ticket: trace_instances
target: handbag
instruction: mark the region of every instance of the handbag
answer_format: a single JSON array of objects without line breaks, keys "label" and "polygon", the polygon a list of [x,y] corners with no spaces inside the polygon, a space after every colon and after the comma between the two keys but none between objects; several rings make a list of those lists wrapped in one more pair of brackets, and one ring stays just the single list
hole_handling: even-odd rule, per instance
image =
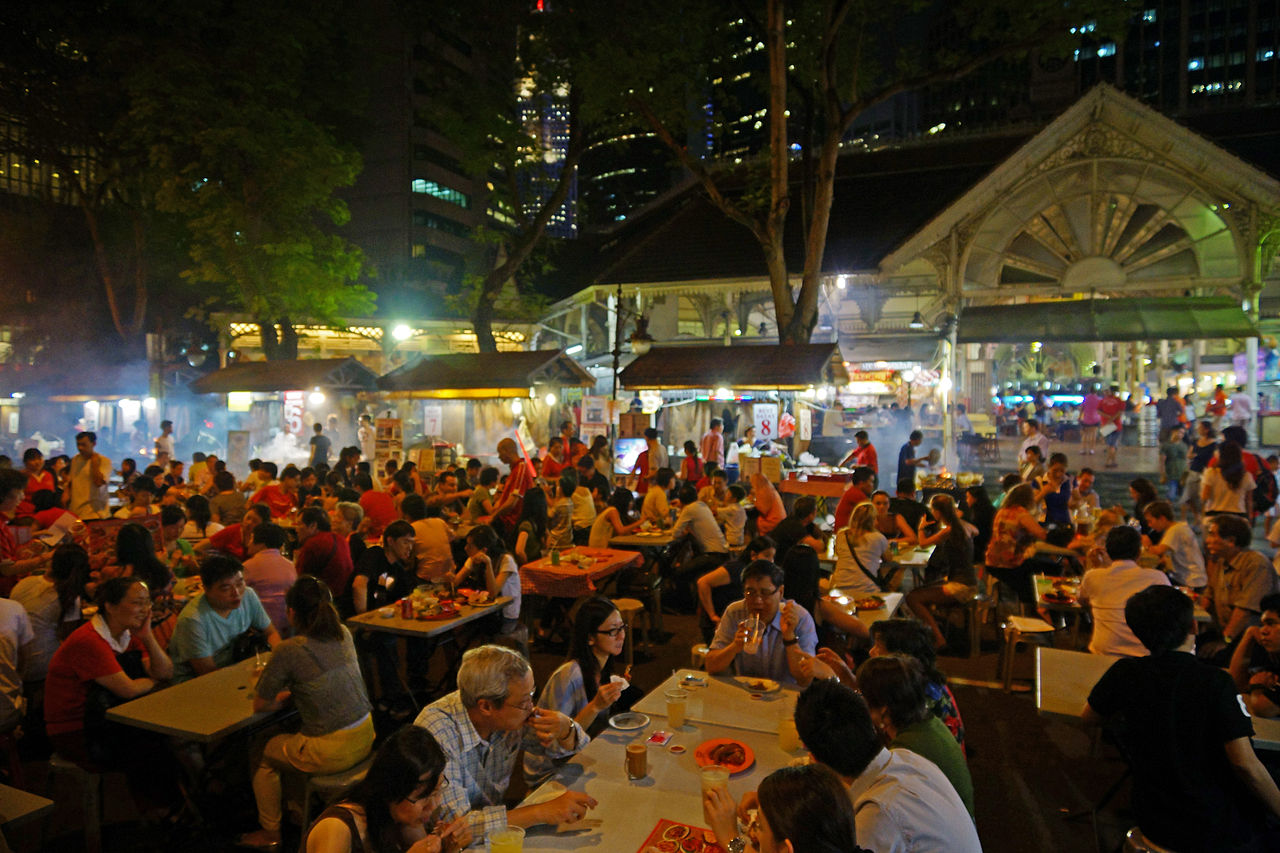
[{"label": "handbag", "polygon": [[864,565],[858,556],[851,540],[847,528],[845,534],[846,542],[857,566],[863,573],[868,578],[883,592],[889,592],[888,581],[882,578],[878,575],[870,572]]},{"label": "handbag", "polygon": [[[106,713],[109,709],[127,700],[94,681],[88,681],[84,710],[84,727],[87,732],[102,731],[107,725]],[[145,678],[147,673],[143,660],[143,652],[134,648],[114,655],[125,675],[132,679]]]},{"label": "handbag", "polygon": [[1118,428],[1114,422],[1109,422],[1099,428],[1099,434],[1104,437],[1106,437],[1115,432]]},{"label": "handbag", "polygon": [[239,635],[232,641],[231,648],[233,662],[243,661],[260,653],[266,654],[271,651],[265,632],[251,627]]}]

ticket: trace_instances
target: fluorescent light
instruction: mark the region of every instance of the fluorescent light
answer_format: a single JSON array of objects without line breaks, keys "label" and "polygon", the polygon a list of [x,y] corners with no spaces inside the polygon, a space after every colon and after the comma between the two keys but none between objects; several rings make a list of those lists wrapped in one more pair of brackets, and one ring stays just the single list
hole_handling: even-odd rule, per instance
[{"label": "fluorescent light", "polygon": [[580,344],[574,344],[566,349],[566,355],[574,355],[578,353],[583,351],[583,346]]}]

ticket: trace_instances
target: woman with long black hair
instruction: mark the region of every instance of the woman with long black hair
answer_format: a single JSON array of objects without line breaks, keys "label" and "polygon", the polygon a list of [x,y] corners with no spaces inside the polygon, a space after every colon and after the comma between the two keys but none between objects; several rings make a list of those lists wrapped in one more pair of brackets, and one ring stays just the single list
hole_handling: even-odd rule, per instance
[{"label": "woman with long black hair", "polygon": [[945,646],[945,637],[930,612],[930,605],[941,605],[966,602],[974,596],[977,582],[974,565],[972,540],[957,512],[952,498],[944,494],[935,494],[930,501],[930,510],[936,525],[936,532],[926,536],[922,525],[920,543],[922,547],[935,546],[926,569],[928,584],[910,591],[906,598],[907,605],[932,632],[938,647]]},{"label": "woman with long black hair", "polygon": [[365,777],[340,800],[327,808],[307,830],[303,850],[307,853],[449,853],[465,847],[471,839],[463,816],[449,825],[427,830],[426,823],[439,806],[441,798],[440,783],[447,758],[431,734],[423,727],[410,725],[397,730],[386,739],[377,752]]},{"label": "woman with long black hair", "polygon": [[1252,511],[1252,495],[1257,483],[1245,468],[1241,446],[1234,441],[1223,441],[1218,448],[1217,465],[1206,467],[1202,474],[1200,494],[1206,516],[1224,515],[1234,515],[1249,519]]}]

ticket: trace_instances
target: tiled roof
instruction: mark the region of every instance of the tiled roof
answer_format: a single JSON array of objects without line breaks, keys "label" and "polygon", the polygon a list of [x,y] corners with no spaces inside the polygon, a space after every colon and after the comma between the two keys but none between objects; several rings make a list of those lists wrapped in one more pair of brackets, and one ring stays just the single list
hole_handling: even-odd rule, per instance
[{"label": "tiled roof", "polygon": [[626,389],[707,389],[724,388],[769,389],[800,389],[829,382],[846,385],[848,378],[837,345],[832,342],[800,345],[765,345],[658,347],[634,359],[619,375],[620,384]]}]

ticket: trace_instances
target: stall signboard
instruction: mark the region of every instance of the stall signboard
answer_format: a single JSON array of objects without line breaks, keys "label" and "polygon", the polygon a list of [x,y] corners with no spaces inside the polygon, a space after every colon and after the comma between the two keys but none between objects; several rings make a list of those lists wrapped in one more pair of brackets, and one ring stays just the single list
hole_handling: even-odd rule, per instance
[{"label": "stall signboard", "polygon": [[765,439],[774,440],[779,437],[779,420],[777,403],[756,403],[753,407],[753,423],[755,430],[755,436],[757,440]]},{"label": "stall signboard", "polygon": [[303,417],[305,409],[305,399],[304,392],[300,390],[283,392],[283,402],[282,415],[284,432],[299,437],[304,436],[305,426]]},{"label": "stall signboard", "polygon": [[582,414],[581,419],[585,437],[585,426],[590,425],[606,425],[611,421],[609,401],[605,396],[584,396],[581,409]]},{"label": "stall signboard", "polygon": [[[403,445],[402,421],[396,418],[380,418],[375,420],[375,455],[376,463],[375,470],[384,470],[386,462],[393,459],[399,463],[404,459]],[[429,470],[434,470],[434,453],[427,454],[431,461]]]},{"label": "stall signboard", "polygon": [[806,406],[801,406],[797,408],[797,416],[798,438],[803,441],[808,441],[812,439],[813,410]]},{"label": "stall signboard", "polygon": [[436,404],[426,404],[423,408],[423,424],[422,431],[425,436],[438,436],[442,434],[443,426],[443,406]]}]

